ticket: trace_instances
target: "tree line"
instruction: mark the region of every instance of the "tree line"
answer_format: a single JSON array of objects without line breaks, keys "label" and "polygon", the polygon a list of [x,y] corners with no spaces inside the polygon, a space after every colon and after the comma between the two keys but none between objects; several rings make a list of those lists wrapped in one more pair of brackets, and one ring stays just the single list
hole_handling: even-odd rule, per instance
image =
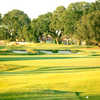
[{"label": "tree line", "polygon": [[71,3],[66,9],[64,6],[60,6],[56,8],[53,12],[49,12],[45,14],[43,14],[34,19],[33,17],[32,21],[28,16],[27,14],[26,14],[22,11],[15,9],[6,13],[2,18],[2,14],[0,14],[0,40],[19,41],[28,41],[39,42],[43,41],[46,42],[46,40],[51,39],[56,43],[59,44],[64,42],[65,41],[69,42],[73,44],[77,43],[77,41],[80,45],[84,40],[86,44],[92,44],[99,45],[100,39],[100,2],[99,0],[95,0],[97,1],[91,3],[87,2],[79,2]]}]

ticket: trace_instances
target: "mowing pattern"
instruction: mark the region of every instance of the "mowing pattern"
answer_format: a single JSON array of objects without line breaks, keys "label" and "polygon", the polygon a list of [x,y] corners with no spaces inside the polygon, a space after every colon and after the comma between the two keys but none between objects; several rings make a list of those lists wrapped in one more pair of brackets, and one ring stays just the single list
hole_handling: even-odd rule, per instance
[{"label": "mowing pattern", "polygon": [[74,54],[72,55],[47,55],[21,56],[9,56],[0,56],[0,100],[87,100],[87,96],[88,96],[88,100],[100,100],[100,96],[99,98],[100,92],[100,56],[88,55],[78,55]]}]

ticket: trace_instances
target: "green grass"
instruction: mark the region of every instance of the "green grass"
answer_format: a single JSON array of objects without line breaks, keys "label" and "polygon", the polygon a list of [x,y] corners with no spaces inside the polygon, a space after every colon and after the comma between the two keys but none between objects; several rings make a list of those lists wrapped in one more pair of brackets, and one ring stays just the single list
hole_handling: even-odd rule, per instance
[{"label": "green grass", "polygon": [[[0,55],[0,100],[95,100],[100,100],[100,49],[98,48],[94,48],[90,47],[90,48],[77,47],[77,51],[78,50],[84,51],[79,54],[58,55],[57,54],[47,55]],[[86,96],[90,97],[87,99]],[[45,47],[45,48],[49,49],[46,47]],[[66,47],[61,47],[64,48]]]}]

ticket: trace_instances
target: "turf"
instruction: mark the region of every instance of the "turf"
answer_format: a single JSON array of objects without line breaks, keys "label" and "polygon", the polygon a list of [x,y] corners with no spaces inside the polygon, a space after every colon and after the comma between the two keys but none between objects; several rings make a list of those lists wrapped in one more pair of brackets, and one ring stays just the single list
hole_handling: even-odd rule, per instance
[{"label": "turf", "polygon": [[53,54],[51,55],[1,55],[0,58],[0,100],[87,100],[86,96],[88,96],[88,100],[100,100],[100,57],[99,53],[100,51],[95,49],[81,49],[85,51],[85,53],[78,54],[62,55]]}]

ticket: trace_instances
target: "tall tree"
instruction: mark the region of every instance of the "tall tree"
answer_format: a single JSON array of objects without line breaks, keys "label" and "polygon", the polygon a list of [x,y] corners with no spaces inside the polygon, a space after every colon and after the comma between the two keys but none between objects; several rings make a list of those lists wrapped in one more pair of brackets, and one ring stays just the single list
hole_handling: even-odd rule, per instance
[{"label": "tall tree", "polygon": [[23,27],[26,26],[28,27],[30,23],[31,22],[29,17],[26,15],[28,14],[26,14],[22,11],[14,9],[14,10],[11,11],[4,15],[3,20],[3,25],[7,25],[6,26],[8,30],[8,34],[10,37],[9,38],[10,40],[14,40],[15,42],[16,39],[20,39],[24,38],[23,35],[24,34],[23,31]]},{"label": "tall tree", "polygon": [[57,7],[55,11],[53,13],[51,18],[51,22],[49,27],[50,27],[51,34],[54,39],[55,39],[56,43],[60,43],[61,41],[61,37],[63,36],[64,28],[64,21],[63,23],[62,19],[63,21],[62,16],[65,10],[65,7],[64,6],[60,6],[58,7]]},{"label": "tall tree", "polygon": [[34,41],[39,42],[41,40],[42,42],[43,38],[44,33],[45,35],[48,34],[50,29],[49,30],[50,18],[52,14],[53,13],[45,13],[47,14],[40,15],[37,19],[33,19],[32,23],[31,24],[33,32],[34,40]]},{"label": "tall tree", "polygon": [[83,16],[89,13],[90,5],[89,3],[85,2],[77,2],[75,3],[71,3],[66,10],[63,15],[63,21],[65,22],[64,25],[64,33],[68,35],[69,38],[71,38],[74,33],[76,29],[75,30],[75,26],[78,20]]},{"label": "tall tree", "polygon": [[91,5],[90,12],[97,11],[95,10],[100,10],[100,0],[96,0],[96,1],[91,3]]},{"label": "tall tree", "polygon": [[89,43],[99,44],[100,40],[100,12],[98,9],[97,11],[90,13],[87,15],[83,16],[80,20],[80,22],[79,20],[76,26],[77,26],[77,29],[76,34],[78,38],[88,41],[86,42]]},{"label": "tall tree", "polygon": [[31,37],[34,42],[39,42],[39,34],[40,36],[39,32],[38,27],[40,25],[36,24],[38,23],[37,19],[33,19],[31,23],[32,32],[32,36]]},{"label": "tall tree", "polygon": [[6,39],[5,35],[4,32],[5,34],[5,29],[3,25],[2,27],[2,15],[0,13],[0,40],[2,40]]}]

